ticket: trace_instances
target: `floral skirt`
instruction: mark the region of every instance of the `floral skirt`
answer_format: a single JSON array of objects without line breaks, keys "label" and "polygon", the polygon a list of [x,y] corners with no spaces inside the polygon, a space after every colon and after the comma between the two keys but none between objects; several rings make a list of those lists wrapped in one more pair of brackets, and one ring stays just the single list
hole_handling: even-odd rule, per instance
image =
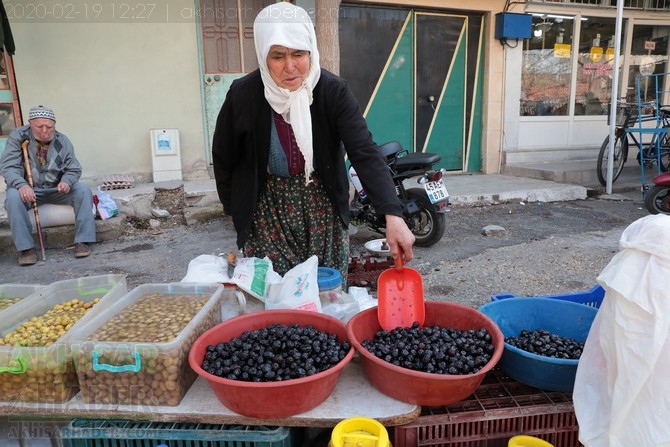
[{"label": "floral skirt", "polygon": [[304,173],[287,177],[269,175],[264,193],[262,192],[254,215],[249,237],[243,249],[245,256],[262,258],[266,256],[272,261],[274,270],[282,276],[292,268],[314,255],[318,256],[319,266],[335,268],[341,272],[344,280],[346,280],[349,258],[349,236],[343,225],[336,206],[332,204],[316,175],[312,175],[312,182],[306,185]]}]

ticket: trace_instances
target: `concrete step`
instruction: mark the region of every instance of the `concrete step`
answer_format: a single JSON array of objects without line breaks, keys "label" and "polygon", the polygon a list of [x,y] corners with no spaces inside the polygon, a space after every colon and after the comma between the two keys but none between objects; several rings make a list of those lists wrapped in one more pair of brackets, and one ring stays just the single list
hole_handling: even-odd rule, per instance
[{"label": "concrete step", "polygon": [[[503,167],[503,174],[545,180],[561,183],[578,185],[597,190],[604,189],[597,179],[597,160],[588,160],[575,160],[559,162],[525,163],[508,164]],[[612,185],[612,192],[627,192],[641,189],[643,182],[643,172],[639,164],[634,160],[629,160],[626,164],[618,179]],[[651,185],[651,179],[658,174],[658,169],[655,165],[653,168],[644,168],[644,184]]]},{"label": "concrete step", "polygon": [[[217,195],[215,185],[212,180],[186,182],[178,181],[143,184],[137,184],[134,188],[105,191],[113,197],[119,210],[119,215],[106,220],[96,220],[96,236],[98,242],[114,240],[121,236],[127,228],[126,217],[131,216],[138,219],[149,219],[153,217],[152,213],[153,203],[158,190],[178,190],[183,187],[183,194],[184,206],[181,217],[187,225],[197,224],[222,215],[222,207]],[[74,225],[56,225],[42,225],[42,237],[46,247],[55,248],[64,248],[69,246],[73,243],[74,235]],[[4,202],[4,193],[0,193],[0,250],[14,250],[14,246],[7,220],[6,212],[2,206]],[[40,248],[36,233],[34,233],[36,247]],[[92,187],[94,194],[96,189]]]}]

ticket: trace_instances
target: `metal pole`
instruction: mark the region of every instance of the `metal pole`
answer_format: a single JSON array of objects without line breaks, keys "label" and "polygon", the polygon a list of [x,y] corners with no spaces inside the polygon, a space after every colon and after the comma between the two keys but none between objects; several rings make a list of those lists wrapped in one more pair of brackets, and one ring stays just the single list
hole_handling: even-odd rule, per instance
[{"label": "metal pole", "polygon": [[[617,1],[617,9],[615,31],[615,41],[613,65],[613,72],[610,117],[610,126],[606,186],[606,193],[611,194],[612,190],[613,164],[615,137],[618,96],[619,84],[619,62],[623,7],[623,1]],[[621,138],[628,138],[625,134]]]}]

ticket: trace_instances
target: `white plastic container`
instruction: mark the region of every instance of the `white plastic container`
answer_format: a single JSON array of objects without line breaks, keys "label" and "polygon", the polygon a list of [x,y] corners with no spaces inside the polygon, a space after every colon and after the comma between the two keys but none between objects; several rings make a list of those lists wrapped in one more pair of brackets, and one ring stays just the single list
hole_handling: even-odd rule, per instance
[{"label": "white plastic container", "polygon": [[63,403],[70,399],[79,389],[69,344],[70,336],[80,325],[84,324],[99,310],[127,293],[127,285],[124,275],[103,275],[55,282],[42,288],[0,313],[0,335],[5,336],[33,318],[43,315],[56,306],[76,299],[89,303],[99,298],[99,302],[88,311],[59,338],[51,345],[42,347],[24,346],[0,346],[0,401]]},{"label": "white plastic container", "polygon": [[80,381],[82,397],[86,403],[142,405],[162,405],[177,406],[198,375],[188,365],[188,354],[193,343],[202,333],[221,322],[222,308],[222,298],[238,301],[232,289],[225,290],[221,284],[170,283],[140,285],[105,309],[79,328],[73,335],[72,347],[75,367]]},{"label": "white plastic container", "polygon": [[36,292],[46,286],[43,285],[35,285],[13,284],[0,284],[0,312],[17,303],[21,300]]}]

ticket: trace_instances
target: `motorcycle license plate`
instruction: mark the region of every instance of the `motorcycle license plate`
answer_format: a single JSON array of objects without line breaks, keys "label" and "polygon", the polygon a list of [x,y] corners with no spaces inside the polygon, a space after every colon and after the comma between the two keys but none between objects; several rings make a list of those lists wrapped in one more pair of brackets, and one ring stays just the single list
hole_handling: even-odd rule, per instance
[{"label": "motorcycle license plate", "polygon": [[430,200],[433,204],[446,199],[450,196],[444,184],[442,179],[439,180],[425,183],[423,184],[424,188]]}]

